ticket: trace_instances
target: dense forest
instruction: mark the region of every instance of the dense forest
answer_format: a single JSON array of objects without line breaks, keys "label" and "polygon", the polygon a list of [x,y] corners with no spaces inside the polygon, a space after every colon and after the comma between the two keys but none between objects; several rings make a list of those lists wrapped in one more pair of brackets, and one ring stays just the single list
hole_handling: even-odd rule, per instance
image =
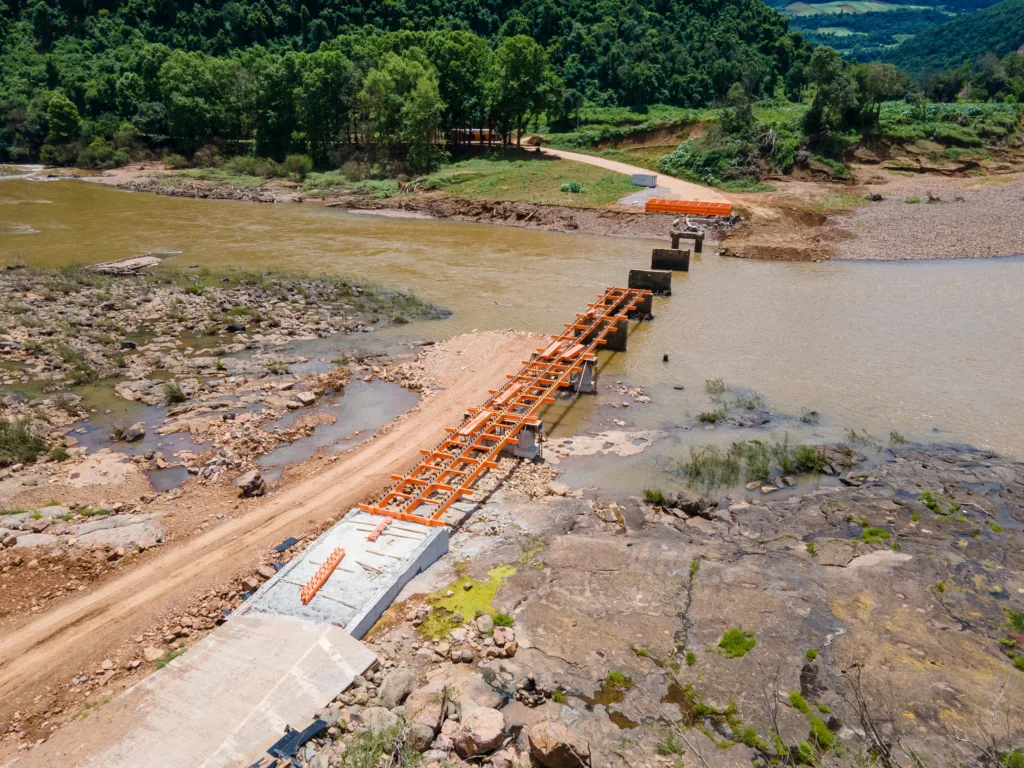
[{"label": "dense forest", "polygon": [[987,54],[1003,57],[1024,45],[1024,0],[1005,0],[995,5],[921,33],[885,54],[882,58],[916,75],[953,69],[959,67],[965,62],[973,63],[978,57]]},{"label": "dense forest", "polygon": [[224,141],[255,140],[258,153],[278,157],[302,151],[322,159],[337,136],[353,141],[368,138],[420,149],[419,165],[430,165],[422,143],[431,130],[485,124],[510,137],[542,112],[563,119],[584,103],[629,105],[661,102],[683,106],[711,105],[739,81],[752,98],[801,89],[812,47],[787,29],[787,21],[758,0],[605,0],[596,3],[579,0],[435,0],[431,2],[376,0],[355,4],[326,0],[289,0],[271,6],[262,0],[123,2],[104,0],[1,0],[0,11],[0,157],[68,162],[85,154],[88,163],[107,164],[139,137],[165,137],[173,147],[190,153],[215,137]]}]

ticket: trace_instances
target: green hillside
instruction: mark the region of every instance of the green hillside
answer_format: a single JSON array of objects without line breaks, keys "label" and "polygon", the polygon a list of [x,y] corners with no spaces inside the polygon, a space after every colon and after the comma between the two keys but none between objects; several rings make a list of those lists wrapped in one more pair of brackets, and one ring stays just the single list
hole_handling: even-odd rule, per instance
[{"label": "green hillside", "polygon": [[1024,45],[1024,0],[1005,0],[997,4],[921,33],[880,57],[914,74],[919,74],[929,70],[940,71],[957,67],[966,61],[973,63],[978,57],[991,53],[1000,58]]},{"label": "green hillside", "polygon": [[[293,97],[310,106],[309,121],[323,121],[312,103],[337,88],[346,105],[342,123],[358,133],[370,102],[353,98],[363,90],[365,75],[392,54],[409,61],[373,85],[381,99],[422,76],[435,79],[444,108],[443,128],[487,121],[507,128],[540,109],[556,115],[584,102],[607,106],[661,103],[685,107],[703,107],[724,96],[732,84],[740,81],[753,97],[773,94],[779,84],[800,88],[811,47],[788,29],[785,18],[758,0],[598,0],[367,0],[358,4],[339,0],[217,0],[136,2],[112,0],[1,0],[0,5],[0,159],[33,155],[47,138],[51,92],[69,100],[82,123],[75,135],[111,135],[125,121],[146,135],[165,134],[190,149],[214,136],[228,140],[259,139],[274,127],[281,134],[263,148],[277,156],[304,143],[285,136],[304,127]],[[519,35],[536,42],[541,51],[520,44],[499,57],[503,45]],[[70,116],[71,109],[59,101],[55,117]],[[544,93],[526,93],[526,84],[544,88]],[[342,57],[322,59],[328,49]]]}]

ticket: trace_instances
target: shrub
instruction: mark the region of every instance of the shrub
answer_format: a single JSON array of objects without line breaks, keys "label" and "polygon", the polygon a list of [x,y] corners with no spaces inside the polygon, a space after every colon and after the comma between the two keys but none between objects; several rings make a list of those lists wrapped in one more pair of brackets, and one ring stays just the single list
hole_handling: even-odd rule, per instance
[{"label": "shrub", "polygon": [[691,651],[687,651],[685,655],[685,659],[688,666],[692,666],[696,664],[697,660],[696,654]]},{"label": "shrub", "polygon": [[513,617],[505,613],[498,613],[493,616],[493,622],[496,627],[511,627],[514,625],[514,621]]},{"label": "shrub", "polygon": [[611,686],[624,686],[632,683],[631,678],[618,671],[612,671],[608,673],[606,680]]},{"label": "shrub", "polygon": [[166,168],[174,170],[180,170],[188,167],[188,161],[182,155],[174,153],[170,153],[164,157],[163,161]]},{"label": "shrub", "polygon": [[206,145],[194,153],[192,161],[192,166],[200,168],[207,168],[219,166],[220,161],[220,155],[218,147],[214,145]]},{"label": "shrub", "polygon": [[0,466],[7,466],[12,464],[32,462],[45,450],[46,446],[44,441],[30,431],[27,419],[12,422],[0,421]]},{"label": "shrub", "polygon": [[665,499],[663,492],[659,489],[644,488],[643,495],[646,502],[660,505],[664,503]]},{"label": "shrub", "polygon": [[562,184],[560,188],[562,192],[572,193],[576,194],[583,193],[585,190],[584,186],[579,182],[574,180],[570,180]]},{"label": "shrub", "polygon": [[916,196],[910,196],[905,199],[905,203],[911,204],[915,204],[920,203],[920,197]]},{"label": "shrub", "polygon": [[795,452],[795,466],[797,471],[802,472],[822,472],[828,464],[827,458],[822,450],[818,447],[806,445],[799,445]]},{"label": "shrub", "polygon": [[312,169],[313,165],[312,161],[307,155],[299,154],[293,154],[286,157],[284,164],[285,168],[289,173],[294,175],[303,180]]},{"label": "shrub", "polygon": [[257,158],[245,155],[240,155],[230,158],[227,162],[225,166],[227,170],[234,174],[241,175],[257,175],[257,169],[259,162]]},{"label": "shrub", "polygon": [[63,462],[70,458],[70,455],[64,445],[58,443],[51,448],[48,455],[51,460],[55,462]]},{"label": "shrub", "polygon": [[705,380],[705,388],[709,395],[719,395],[725,392],[726,386],[724,380],[720,378]]},{"label": "shrub", "polygon": [[812,648],[807,650],[805,654],[805,657],[808,662],[812,662],[816,659],[818,654],[816,650]]},{"label": "shrub", "polygon": [[1020,613],[1009,609],[1004,609],[1007,616],[1007,625],[1013,630],[1020,634],[1024,634],[1024,613]]},{"label": "shrub", "polygon": [[737,658],[743,656],[755,647],[756,641],[754,633],[745,631],[739,628],[731,628],[724,633],[719,643],[719,646],[728,658]]},{"label": "shrub", "polygon": [[560,689],[556,689],[552,694],[551,698],[555,703],[564,704],[566,701],[566,696]]},{"label": "shrub", "polygon": [[169,381],[164,383],[163,391],[168,403],[175,404],[185,402],[187,398],[185,394],[177,383],[173,381]]},{"label": "shrub", "polygon": [[709,424],[713,424],[724,419],[727,413],[725,408],[721,408],[714,411],[707,411],[699,413],[697,417],[699,422]]},{"label": "shrub", "polygon": [[92,141],[84,151],[79,154],[76,163],[79,168],[107,169],[125,165],[129,160],[128,153],[121,149],[116,149],[108,143],[101,136]]}]

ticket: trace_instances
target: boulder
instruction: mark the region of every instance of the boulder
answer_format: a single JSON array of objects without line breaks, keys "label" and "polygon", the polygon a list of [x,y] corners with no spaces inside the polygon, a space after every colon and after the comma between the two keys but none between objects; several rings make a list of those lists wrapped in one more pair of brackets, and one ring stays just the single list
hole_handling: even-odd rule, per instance
[{"label": "boulder", "polygon": [[143,647],[143,655],[146,661],[150,662],[154,662],[164,657],[165,652],[152,646]]},{"label": "boulder", "polygon": [[372,733],[381,733],[396,727],[399,722],[399,718],[387,709],[383,707],[368,707],[360,712],[360,717],[366,730]]},{"label": "boulder", "polygon": [[126,442],[134,442],[142,439],[146,433],[144,423],[138,422],[128,427],[123,434],[123,440]]},{"label": "boulder", "polygon": [[500,746],[504,738],[504,717],[501,712],[495,709],[482,707],[471,710],[463,715],[460,725],[453,738],[455,749],[459,756],[464,759],[487,753],[496,749]]},{"label": "boulder", "polygon": [[301,405],[306,406],[312,405],[316,402],[317,398],[315,394],[311,392],[297,392],[295,397]]},{"label": "boulder", "polygon": [[406,719],[411,724],[422,724],[430,727],[435,735],[439,729],[443,713],[442,707],[444,696],[441,683],[435,683],[411,692],[405,700]]},{"label": "boulder", "polygon": [[536,724],[530,728],[528,735],[532,756],[545,768],[580,768],[591,765],[589,744],[575,732],[560,724],[547,721]]},{"label": "boulder", "polygon": [[486,635],[490,635],[494,629],[494,622],[490,614],[484,613],[476,619],[477,628],[480,633]]},{"label": "boulder", "polygon": [[273,566],[265,564],[260,566],[256,570],[256,574],[261,578],[266,579],[270,579],[277,573]]},{"label": "boulder", "polygon": [[253,469],[241,475],[234,481],[234,485],[241,489],[242,496],[249,497],[261,495],[264,491],[265,487],[265,483],[259,470]]},{"label": "boulder", "polygon": [[391,709],[403,703],[413,690],[415,683],[415,674],[407,668],[399,668],[392,671],[386,675],[381,683],[378,695],[384,707]]},{"label": "boulder", "polygon": [[435,732],[430,726],[419,723],[412,723],[408,725],[406,733],[406,742],[411,748],[417,752],[423,752],[430,748],[435,736]]}]

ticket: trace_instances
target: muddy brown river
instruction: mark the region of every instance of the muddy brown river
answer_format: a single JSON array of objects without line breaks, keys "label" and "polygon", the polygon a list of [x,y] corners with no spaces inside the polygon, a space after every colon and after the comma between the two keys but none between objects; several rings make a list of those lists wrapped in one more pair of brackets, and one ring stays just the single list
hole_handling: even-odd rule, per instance
[{"label": "muddy brown river", "polygon": [[[892,429],[920,442],[962,442],[1016,456],[1024,456],[1024,259],[888,262],[764,263],[707,256],[693,263],[689,275],[675,274],[673,298],[655,300],[655,321],[633,326],[627,354],[605,355],[599,397],[582,397],[570,411],[553,413],[557,434],[614,429],[613,420],[624,420],[630,429],[656,429],[682,424],[712,406],[703,382],[721,377],[729,386],[757,391],[778,419],[772,423],[801,440],[827,440],[856,428],[887,442]],[[215,269],[280,270],[338,274],[408,288],[455,311],[451,319],[386,330],[374,342],[395,344],[414,338],[438,338],[475,329],[507,328],[554,332],[608,284],[624,284],[629,267],[647,267],[653,242],[529,231],[485,225],[354,215],[314,206],[192,200],[123,192],[77,181],[42,183],[8,178],[0,182],[0,262],[21,256],[30,266],[58,266],[115,259],[155,251],[176,252],[169,263]],[[750,430],[696,427],[674,436],[674,443],[717,442],[753,436]],[[630,399],[614,392],[618,382],[644,387],[652,403],[612,408]],[[809,427],[798,418],[805,409],[821,412],[820,424]]]}]

